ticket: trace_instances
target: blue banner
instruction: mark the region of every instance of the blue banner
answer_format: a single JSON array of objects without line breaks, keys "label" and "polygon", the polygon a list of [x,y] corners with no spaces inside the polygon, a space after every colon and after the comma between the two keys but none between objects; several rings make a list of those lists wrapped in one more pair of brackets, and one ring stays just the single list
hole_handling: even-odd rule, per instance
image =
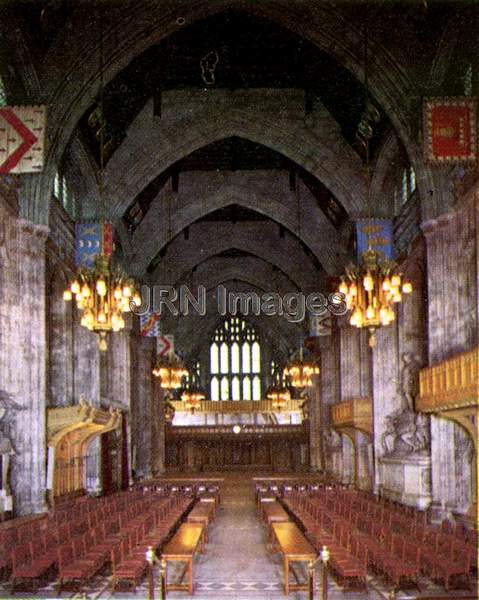
[{"label": "blue banner", "polygon": [[75,262],[77,267],[82,267],[93,268],[95,257],[99,254],[103,253],[111,256],[113,244],[113,232],[111,224],[107,223],[80,223],[75,225]]},{"label": "blue banner", "polygon": [[379,252],[383,259],[393,260],[393,241],[392,220],[388,219],[372,218],[374,219],[361,219],[356,221],[356,230],[357,256],[359,261],[364,252],[370,248]]}]

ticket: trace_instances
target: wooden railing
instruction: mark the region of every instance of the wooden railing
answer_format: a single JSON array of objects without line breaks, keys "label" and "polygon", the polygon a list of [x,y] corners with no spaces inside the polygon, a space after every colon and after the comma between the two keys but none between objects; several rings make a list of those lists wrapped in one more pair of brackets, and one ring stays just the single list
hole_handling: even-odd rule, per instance
[{"label": "wooden railing", "polygon": [[436,412],[467,407],[477,407],[479,403],[479,347],[461,354],[430,367],[425,368],[420,371],[420,392],[416,402],[416,409],[423,412]]},{"label": "wooden railing", "polygon": [[[270,400],[249,401],[241,400],[235,401],[202,401],[199,409],[194,412],[203,413],[223,413],[227,414],[236,413],[258,413],[279,412],[273,406]],[[300,406],[304,400],[296,399],[290,399],[287,404],[282,410],[282,412],[301,412]],[[182,401],[174,401],[173,404],[176,412],[189,412]]]},{"label": "wooden railing", "polygon": [[256,436],[265,435],[292,436],[301,436],[306,435],[306,430],[304,426],[300,425],[238,425],[239,429],[236,433],[233,425],[213,425],[211,426],[176,426],[170,430],[169,435],[174,436],[188,436],[186,437],[229,435],[240,437],[246,435],[252,435]]},{"label": "wooden railing", "polygon": [[351,398],[331,407],[331,412],[332,426],[336,428],[343,428],[356,429],[371,434],[372,432],[372,404],[370,398]]}]

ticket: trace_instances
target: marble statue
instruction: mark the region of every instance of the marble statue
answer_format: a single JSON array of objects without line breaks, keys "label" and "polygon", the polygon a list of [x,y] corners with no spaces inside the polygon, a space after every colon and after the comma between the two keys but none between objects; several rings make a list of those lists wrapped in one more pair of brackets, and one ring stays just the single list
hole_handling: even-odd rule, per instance
[{"label": "marble statue", "polygon": [[419,392],[419,376],[420,362],[417,356],[408,352],[402,354],[401,358],[403,365],[401,369],[400,382],[400,386],[399,390],[403,404],[403,409],[413,412],[415,400]]},{"label": "marble statue", "polygon": [[386,426],[381,438],[381,444],[384,456],[402,456],[423,454],[428,452],[430,436],[429,431],[429,420],[427,416],[422,414],[417,414],[406,409],[392,412],[385,418],[386,422]]},{"label": "marble statue", "polygon": [[8,493],[10,492],[9,477],[10,457],[17,453],[12,439],[11,426],[14,420],[14,412],[27,409],[15,402],[10,394],[3,390],[0,390],[0,455],[2,459],[1,480],[1,489]]}]

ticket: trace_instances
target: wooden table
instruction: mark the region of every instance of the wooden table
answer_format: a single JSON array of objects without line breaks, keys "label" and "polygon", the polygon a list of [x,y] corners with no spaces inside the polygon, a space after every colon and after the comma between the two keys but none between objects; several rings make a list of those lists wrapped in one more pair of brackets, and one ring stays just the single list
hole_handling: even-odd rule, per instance
[{"label": "wooden table", "polygon": [[257,496],[257,505],[260,510],[261,510],[262,504],[265,502],[275,502],[276,500],[276,496],[269,492],[260,492]]},{"label": "wooden table", "polygon": [[[193,593],[193,557],[197,551],[202,552],[204,545],[204,528],[203,524],[195,523],[183,523],[162,551],[162,558],[166,562],[165,583],[166,591],[172,590],[183,591],[188,591],[191,596]],[[168,584],[167,569],[169,562],[184,562],[186,565],[179,582],[172,584]],[[181,583],[186,570],[188,571],[188,583]]]},{"label": "wooden table", "polygon": [[272,502],[266,502],[262,504],[262,511],[263,519],[270,525],[274,522],[279,522],[290,521],[289,516],[287,513],[278,501]]},{"label": "wooden table", "polygon": [[220,492],[212,494],[214,493],[203,494],[198,497],[200,502],[203,503],[213,503],[215,510],[215,512],[220,503],[220,497],[219,493]]},{"label": "wooden table", "polygon": [[[309,591],[309,583],[289,584],[289,578],[290,562],[302,562],[308,564],[316,559],[316,553],[313,547],[303,535],[295,523],[291,522],[276,522],[271,525],[273,533],[275,545],[278,551],[283,555],[284,563],[284,582],[285,594],[288,595],[290,590],[296,590]],[[314,588],[314,580],[313,582],[313,590]]]},{"label": "wooden table", "polygon": [[192,523],[199,523],[204,525],[204,540],[206,544],[208,541],[208,529],[209,523],[213,520],[214,516],[215,508],[214,503],[202,502],[198,502],[194,507],[188,515],[186,521]]}]

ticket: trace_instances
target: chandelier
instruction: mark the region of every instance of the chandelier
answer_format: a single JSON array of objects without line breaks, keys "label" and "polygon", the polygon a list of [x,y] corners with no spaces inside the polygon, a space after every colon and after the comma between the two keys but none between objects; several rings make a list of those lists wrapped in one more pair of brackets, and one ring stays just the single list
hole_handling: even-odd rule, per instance
[{"label": "chandelier", "polygon": [[184,390],[181,396],[182,401],[185,403],[185,406],[192,414],[201,407],[201,402],[205,400],[206,396],[200,389],[195,387],[196,388],[188,388]]},{"label": "chandelier", "polygon": [[278,385],[273,385],[266,391],[266,398],[271,401],[273,409],[280,411],[286,407],[288,403],[291,398],[291,394],[288,388],[284,386]]},{"label": "chandelier", "polygon": [[118,270],[115,272],[111,270],[110,257],[104,254],[100,254],[95,257],[93,268],[85,268],[80,269],[75,279],[64,292],[63,297],[64,301],[70,301],[75,297],[77,307],[82,313],[80,324],[89,330],[99,334],[99,349],[103,351],[107,350],[106,335],[109,331],[118,332],[125,328],[123,313],[130,312],[130,303],[140,306],[141,298],[137,292],[133,282]]},{"label": "chandelier", "polygon": [[153,371],[155,376],[160,378],[160,387],[167,390],[176,390],[182,387],[184,377],[188,376],[188,373],[179,357],[174,352],[170,352],[166,357],[160,357]]},{"label": "chandelier", "polygon": [[[347,308],[351,313],[349,321],[351,325],[360,328],[367,327],[370,333],[369,343],[372,348],[376,342],[375,332],[377,328],[388,325],[395,320],[394,305],[402,301],[402,294],[408,294],[412,292],[412,284],[408,281],[404,281],[395,262],[384,257],[384,253],[380,253],[372,248],[373,243],[370,230],[367,235],[367,248],[360,256],[359,264],[347,266],[338,289],[339,293],[345,296]],[[367,72],[368,60],[368,31],[365,27],[365,62],[364,69],[365,109],[360,121],[356,135],[358,142],[364,147],[365,155],[366,203],[367,207],[368,221],[372,221],[370,192],[371,182],[369,143],[373,133],[373,124],[379,121],[380,115],[373,103],[369,101]],[[359,229],[357,243],[360,249]]]},{"label": "chandelier", "polygon": [[348,266],[339,286],[339,292],[345,296],[347,308],[351,313],[349,321],[351,325],[360,328],[367,327],[370,332],[369,346],[375,346],[375,330],[381,326],[386,326],[395,320],[394,305],[401,302],[403,294],[408,294],[412,292],[412,284],[408,281],[403,279],[395,262],[388,260],[381,260],[378,252],[369,248],[363,253],[361,264]]},{"label": "chandelier", "polygon": [[103,46],[103,28],[100,32],[100,94],[98,112],[100,122],[99,137],[99,148],[100,162],[98,176],[100,217],[98,223],[92,225],[91,230],[96,230],[97,234],[95,241],[99,246],[99,253],[86,252],[79,260],[79,270],[75,278],[64,292],[63,299],[68,302],[75,298],[77,307],[82,313],[80,322],[83,327],[98,334],[99,349],[104,352],[107,348],[106,335],[111,331],[118,332],[125,328],[123,313],[129,312],[132,305],[141,306],[141,298],[135,288],[134,282],[121,272],[118,268],[114,271],[111,264],[111,254],[113,250],[113,244],[107,243],[105,234],[107,229],[111,234],[111,225],[105,224],[104,187],[104,169],[105,151],[104,136],[106,125],[104,113]]},{"label": "chandelier", "polygon": [[320,367],[313,361],[303,359],[303,347],[301,346],[298,358],[291,361],[284,370],[284,374],[289,380],[291,386],[298,389],[304,389],[313,385],[313,376],[320,374]]}]

